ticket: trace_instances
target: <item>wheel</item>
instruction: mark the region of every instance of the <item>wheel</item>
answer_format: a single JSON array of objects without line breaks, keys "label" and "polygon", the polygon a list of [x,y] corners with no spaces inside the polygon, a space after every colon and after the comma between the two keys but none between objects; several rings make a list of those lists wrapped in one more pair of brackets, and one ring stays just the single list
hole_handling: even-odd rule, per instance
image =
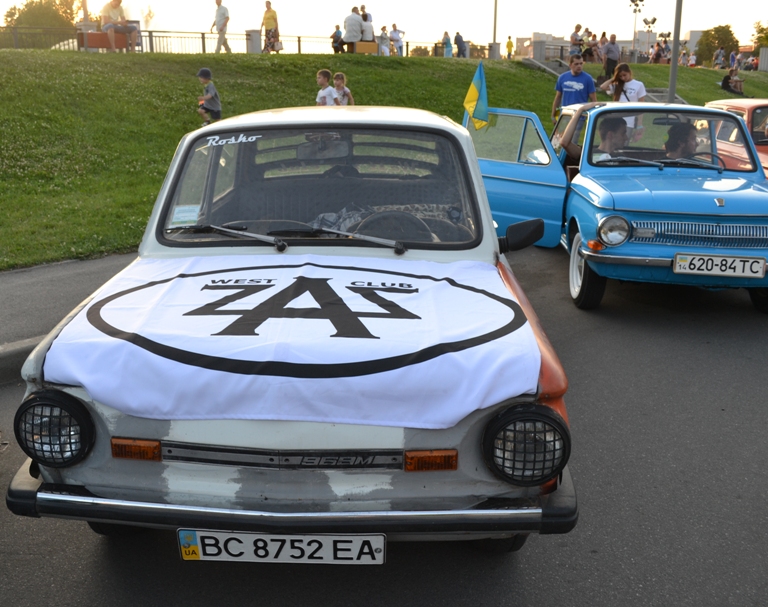
[{"label": "wheel", "polygon": [[727,167],[725,162],[723,158],[716,154],[711,152],[699,152],[689,156],[689,158],[696,159],[696,157],[701,156],[709,157],[720,165],[721,165],[722,169],[726,169]]},{"label": "wheel", "polygon": [[569,273],[569,284],[571,296],[576,306],[581,309],[593,309],[599,306],[605,290],[606,279],[594,272],[586,261],[579,254],[582,242],[582,238],[579,232],[576,232],[571,243]]},{"label": "wheel", "polygon": [[528,538],[528,534],[517,534],[508,538],[498,539],[487,539],[472,541],[473,547],[480,551],[493,554],[501,554],[515,552],[519,551],[524,545]]},{"label": "wheel", "polygon": [[755,308],[762,313],[768,313],[768,288],[751,288],[747,289],[751,300]]},{"label": "wheel", "polygon": [[128,537],[144,533],[147,529],[139,527],[135,527],[127,525],[123,525],[90,521],[86,521],[91,530],[100,535],[110,537]]},{"label": "wheel", "polygon": [[355,232],[362,234],[386,239],[425,242],[433,242],[433,235],[428,225],[418,217],[407,212],[394,210],[375,213],[361,221]]}]

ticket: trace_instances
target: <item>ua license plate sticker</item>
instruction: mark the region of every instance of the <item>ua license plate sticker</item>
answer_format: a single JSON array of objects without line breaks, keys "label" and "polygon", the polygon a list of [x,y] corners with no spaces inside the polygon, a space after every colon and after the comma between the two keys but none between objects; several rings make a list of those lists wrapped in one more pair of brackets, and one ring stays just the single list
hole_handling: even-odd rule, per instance
[{"label": "ua license plate sticker", "polygon": [[766,262],[765,258],[703,255],[676,254],[673,269],[674,273],[685,274],[742,277],[760,279],[764,278]]},{"label": "ua license plate sticker", "polygon": [[382,535],[284,535],[179,529],[178,534],[181,556],[184,561],[230,561],[276,563],[326,564],[344,565],[382,565],[385,561],[386,536]]}]

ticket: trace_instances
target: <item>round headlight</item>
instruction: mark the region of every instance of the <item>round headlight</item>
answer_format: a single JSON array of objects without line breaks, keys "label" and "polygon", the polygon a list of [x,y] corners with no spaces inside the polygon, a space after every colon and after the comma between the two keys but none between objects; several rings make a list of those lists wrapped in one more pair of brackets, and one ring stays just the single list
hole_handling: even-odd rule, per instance
[{"label": "round headlight", "polygon": [[486,462],[495,473],[512,484],[524,486],[540,485],[558,476],[566,465],[570,454],[570,435],[567,426],[560,416],[550,408],[539,405],[519,405],[505,411],[490,422],[486,429],[483,441]]},{"label": "round headlight", "polygon": [[22,404],[15,416],[14,426],[16,438],[23,451],[36,462],[42,465],[55,468],[69,466],[81,461],[87,454],[93,444],[94,434],[94,425],[86,407],[75,398],[65,393],[49,391],[34,394]]},{"label": "round headlight", "polygon": [[627,221],[623,217],[617,216],[612,216],[606,218],[601,221],[598,227],[598,238],[607,246],[616,246],[625,242],[629,236],[630,231],[630,227]]}]

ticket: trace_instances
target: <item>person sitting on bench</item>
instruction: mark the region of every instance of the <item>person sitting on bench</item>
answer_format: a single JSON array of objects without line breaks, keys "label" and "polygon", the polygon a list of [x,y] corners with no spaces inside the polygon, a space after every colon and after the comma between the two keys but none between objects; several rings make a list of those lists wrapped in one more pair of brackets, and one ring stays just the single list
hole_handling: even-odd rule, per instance
[{"label": "person sitting on bench", "polygon": [[111,46],[110,52],[116,52],[115,41],[115,32],[123,34],[129,35],[130,43],[128,50],[134,52],[136,48],[138,28],[134,25],[129,25],[126,19],[122,5],[122,0],[110,0],[102,9],[101,14],[102,28],[102,32],[106,32]]}]

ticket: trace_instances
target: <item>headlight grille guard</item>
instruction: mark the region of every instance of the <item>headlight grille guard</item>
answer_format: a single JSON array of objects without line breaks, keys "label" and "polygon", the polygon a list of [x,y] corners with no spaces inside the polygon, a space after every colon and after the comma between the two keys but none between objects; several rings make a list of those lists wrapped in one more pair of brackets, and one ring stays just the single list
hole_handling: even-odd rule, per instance
[{"label": "headlight grille guard", "polygon": [[76,398],[63,392],[52,390],[44,390],[30,395],[21,405],[17,411],[14,420],[14,430],[17,441],[24,452],[40,465],[52,468],[60,468],[74,465],[86,457],[94,443],[95,435],[94,423],[86,407]]}]

